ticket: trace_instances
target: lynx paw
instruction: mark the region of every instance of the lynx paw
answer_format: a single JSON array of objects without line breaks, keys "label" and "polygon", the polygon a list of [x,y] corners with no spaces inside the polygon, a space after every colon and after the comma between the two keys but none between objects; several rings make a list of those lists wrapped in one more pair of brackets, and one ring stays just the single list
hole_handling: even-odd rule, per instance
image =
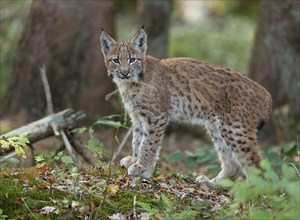
[{"label": "lynx paw", "polygon": [[143,166],[138,163],[135,163],[131,165],[128,169],[128,174],[136,177],[137,176],[141,176],[142,178],[149,179],[151,176],[152,178],[153,170],[152,168],[148,169],[144,168]]},{"label": "lynx paw", "polygon": [[202,176],[198,176],[196,179],[196,182],[199,183],[203,183],[210,182],[210,179],[204,175],[200,175]]},{"label": "lynx paw", "polygon": [[131,165],[135,163],[137,160],[137,158],[131,156],[128,156],[124,157],[122,160],[121,158],[120,165],[127,168]]},{"label": "lynx paw", "polygon": [[202,176],[198,176],[196,179],[196,182],[202,185],[205,185],[209,187],[215,187],[216,185],[216,180],[214,179],[210,180],[209,178],[204,175],[200,175]]}]

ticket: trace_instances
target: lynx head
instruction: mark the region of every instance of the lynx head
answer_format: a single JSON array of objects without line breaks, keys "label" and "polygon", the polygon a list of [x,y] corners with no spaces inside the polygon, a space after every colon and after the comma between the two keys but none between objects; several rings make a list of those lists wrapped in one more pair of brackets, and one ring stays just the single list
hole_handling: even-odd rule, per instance
[{"label": "lynx head", "polygon": [[147,35],[142,27],[134,36],[129,42],[117,42],[110,36],[104,31],[102,31],[100,38],[102,52],[104,56],[106,66],[108,71],[108,75],[112,78],[113,81],[119,85],[120,83],[134,81],[136,82],[143,78],[145,71],[145,61],[147,46]]}]

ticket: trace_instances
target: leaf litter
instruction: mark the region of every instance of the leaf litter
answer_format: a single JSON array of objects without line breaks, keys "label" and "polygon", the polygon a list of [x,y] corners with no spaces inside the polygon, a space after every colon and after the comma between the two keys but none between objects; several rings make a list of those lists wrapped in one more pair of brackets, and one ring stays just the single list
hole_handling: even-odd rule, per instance
[{"label": "leaf litter", "polygon": [[[50,197],[47,206],[35,211],[42,215],[64,215],[69,218],[71,214],[78,219],[85,219],[94,215],[99,205],[105,199],[105,205],[101,208],[100,213],[104,209],[110,207],[110,209],[104,217],[112,220],[117,219],[163,219],[160,215],[152,215],[141,207],[134,204],[133,195],[140,201],[152,203],[163,195],[167,195],[171,201],[178,200],[176,210],[180,210],[180,204],[188,205],[191,209],[199,212],[199,217],[208,218],[216,215],[220,210],[229,206],[233,196],[226,190],[219,188],[211,188],[205,185],[200,185],[188,177],[161,174],[149,180],[133,177],[126,175],[126,170],[114,165],[110,168],[113,172],[108,179],[108,174],[107,167],[99,168],[70,168],[66,166],[56,167],[50,167],[43,165],[42,167],[36,168],[35,185],[26,177],[19,181],[27,191],[33,190],[37,190],[53,192],[55,191],[64,193],[63,198]],[[129,206],[125,209],[120,209],[125,205]],[[18,176],[18,171],[13,173]],[[128,197],[123,201],[122,197]],[[143,196],[149,196],[144,198]]]}]

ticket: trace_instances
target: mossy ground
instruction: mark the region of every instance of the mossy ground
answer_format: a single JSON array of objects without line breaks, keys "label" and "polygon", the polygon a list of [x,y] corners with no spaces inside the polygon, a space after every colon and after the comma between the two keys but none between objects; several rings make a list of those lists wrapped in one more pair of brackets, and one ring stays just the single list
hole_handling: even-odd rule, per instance
[{"label": "mossy ground", "polygon": [[[264,153],[264,158],[268,158],[270,162],[265,161],[262,165],[264,171],[260,175],[258,170],[250,175],[247,182],[226,183],[231,192],[218,188],[210,188],[205,185],[199,185],[193,181],[195,177],[192,171],[181,172],[176,164],[185,159],[201,166],[208,166],[215,163],[215,156],[209,153],[208,148],[201,146],[202,151],[197,151],[189,156],[179,155],[179,152],[170,155],[161,161],[153,177],[149,180],[129,177],[125,169],[116,164],[111,164],[99,161],[98,165],[80,168],[70,165],[60,164],[43,165],[38,168],[34,167],[22,168],[12,168],[0,171],[0,216],[7,215],[9,219],[110,219],[141,219],[142,213],[148,215],[147,219],[200,219],[205,218],[222,219],[226,218],[251,219],[260,219],[264,217],[268,219],[278,219],[283,216],[292,219],[299,219],[300,214],[298,208],[300,195],[299,188],[299,153],[297,145],[294,143],[278,149],[274,147]],[[41,211],[48,206],[57,209],[54,211]],[[207,158],[203,159],[204,154]]]},{"label": "mossy ground", "polygon": [[[162,215],[169,216],[171,212],[180,213],[185,210],[190,210],[190,205],[197,202],[197,198],[203,200],[209,200],[207,207],[212,206],[211,202],[217,198],[214,194],[207,190],[202,189],[193,183],[189,184],[181,177],[169,176],[161,174],[150,181],[139,179],[133,179],[126,175],[126,170],[116,165],[111,166],[105,165],[99,168],[92,167],[80,168],[72,168],[64,166],[58,167],[50,167],[44,166],[40,168],[33,167],[16,169],[5,170],[0,172],[0,210],[11,219],[84,219],[87,215],[93,219],[107,219],[114,214],[119,213],[125,214],[128,217],[133,215],[134,211],[138,213],[145,212],[141,207],[134,207],[134,200],[140,203],[147,204],[157,211],[161,211]],[[161,202],[161,194],[166,195],[172,205],[167,213]],[[59,210],[59,214],[52,213],[42,214],[42,208],[48,206],[54,207]],[[197,213],[200,217],[204,202],[201,209],[195,205],[195,210],[198,209]],[[199,195],[204,194],[203,198]],[[217,194],[221,194],[219,190]],[[155,218],[159,218],[158,214]]]}]

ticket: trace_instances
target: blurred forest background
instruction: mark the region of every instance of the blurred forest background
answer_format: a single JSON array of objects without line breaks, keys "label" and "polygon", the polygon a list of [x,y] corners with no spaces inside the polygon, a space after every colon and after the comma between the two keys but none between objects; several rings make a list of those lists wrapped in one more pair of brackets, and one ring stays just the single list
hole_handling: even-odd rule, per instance
[{"label": "blurred forest background", "polygon": [[[123,219],[140,219],[136,216],[146,214],[156,219],[299,219],[300,119],[300,0],[61,0],[0,0],[0,134],[47,116],[47,104],[39,68],[44,65],[50,85],[55,113],[67,108],[84,111],[89,118],[76,129],[60,128],[60,136],[44,139],[27,146],[29,141],[24,136],[0,139],[0,219],[12,218],[17,219]],[[153,179],[136,183],[117,162],[131,151],[131,145],[130,126],[118,95],[114,95],[107,101],[106,96],[117,89],[107,76],[99,41],[101,28],[120,41],[128,41],[143,24],[148,35],[148,53],[158,58],[173,57],[190,57],[199,59],[208,63],[237,70],[263,85],[273,96],[273,117],[259,133],[260,152],[265,160],[261,164],[264,171],[250,172],[248,181],[231,183],[230,193],[193,184],[195,177],[202,173],[212,179],[220,170],[217,153],[203,129],[198,127],[171,125],[166,134],[160,159]],[[2,153],[7,145],[12,145],[15,152],[8,155]],[[77,151],[76,145],[81,146],[82,151]],[[9,169],[19,166],[23,169]]]},{"label": "blurred forest background", "polygon": [[[215,65],[227,67],[239,71],[260,83],[270,92],[273,98],[273,117],[261,133],[261,140],[281,144],[296,140],[300,132],[299,87],[300,40],[299,27],[299,1],[240,0],[226,1],[182,1],[178,0],[170,1],[119,0],[85,1],[69,0],[71,1],[0,0],[0,21],[0,45],[1,49],[0,60],[1,70],[0,75],[1,133],[42,117],[46,115],[46,103],[39,67],[45,64],[52,93],[55,111],[69,107],[86,112],[92,121],[105,116],[122,113],[123,109],[117,95],[106,102],[105,96],[116,89],[107,77],[99,42],[99,36],[102,28],[117,39],[123,41],[129,40],[143,24],[150,40],[148,54],[159,58],[170,57],[190,57],[199,59]],[[195,130],[194,128],[181,128],[180,132]]]}]

